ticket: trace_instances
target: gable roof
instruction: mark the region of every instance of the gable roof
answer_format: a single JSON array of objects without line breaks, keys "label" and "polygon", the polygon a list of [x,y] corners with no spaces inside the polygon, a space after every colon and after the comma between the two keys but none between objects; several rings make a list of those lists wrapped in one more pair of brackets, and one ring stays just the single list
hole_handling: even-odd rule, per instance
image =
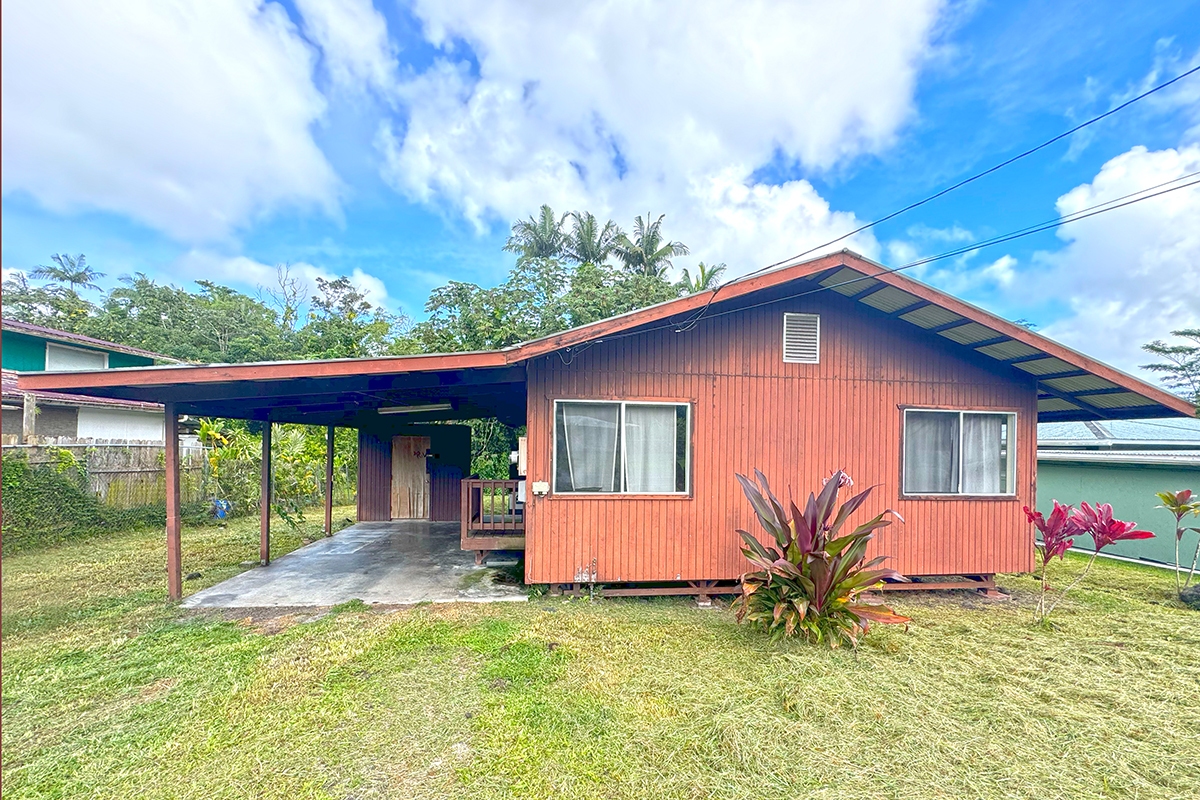
[{"label": "gable roof", "polygon": [[53,341],[133,355],[171,363],[184,363],[177,359],[138,348],[81,335],[11,319],[5,318],[0,321],[2,329]]},{"label": "gable roof", "polygon": [[1189,402],[1055,342],[847,250],[733,281],[714,293],[702,292],[495,351],[316,361],[270,362],[226,365],[164,366],[21,375],[21,387],[143,399],[152,386],[308,379],[359,379],[365,376],[500,368],[583,344],[661,327],[687,325],[703,310],[706,318],[742,310],[749,296],[794,284],[795,291],[780,297],[776,291],[768,302],[820,291],[833,291],[861,304],[864,312],[910,323],[916,335],[937,335],[959,347],[968,357],[989,359],[1025,380],[1036,379],[1039,393],[1039,421],[1193,416],[1194,410]]}]

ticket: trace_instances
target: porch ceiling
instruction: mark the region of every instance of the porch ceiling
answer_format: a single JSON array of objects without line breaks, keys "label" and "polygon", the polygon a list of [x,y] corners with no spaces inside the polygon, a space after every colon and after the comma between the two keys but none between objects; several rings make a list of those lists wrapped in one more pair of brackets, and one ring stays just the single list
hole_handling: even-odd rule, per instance
[{"label": "porch ceiling", "polygon": [[88,387],[89,395],[161,403],[175,402],[177,412],[183,414],[280,422],[361,427],[380,421],[379,408],[450,403],[450,409],[385,415],[388,420],[407,422],[469,419],[494,416],[511,425],[523,424],[526,412],[525,375],[524,365],[406,372],[275,377],[275,370],[238,374],[232,379],[193,383],[173,380],[135,384],[132,370],[124,383]]}]

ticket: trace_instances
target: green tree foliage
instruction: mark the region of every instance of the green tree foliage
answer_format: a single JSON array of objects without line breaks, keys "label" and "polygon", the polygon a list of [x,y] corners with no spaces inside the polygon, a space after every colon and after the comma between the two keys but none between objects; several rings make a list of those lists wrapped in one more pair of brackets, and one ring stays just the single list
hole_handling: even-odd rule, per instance
[{"label": "green tree foliage", "polygon": [[512,226],[511,234],[503,248],[506,251],[516,253],[519,261],[529,259],[557,259],[563,255],[566,242],[565,221],[569,215],[564,214],[560,219],[548,205],[543,205],[537,217],[532,216],[527,220],[519,221]]},{"label": "green tree foliage", "polygon": [[610,219],[602,226],[591,212],[573,212],[569,215],[573,219],[571,231],[566,235],[563,252],[567,259],[578,264],[603,264],[613,255],[615,246],[624,232]]},{"label": "green tree foliage", "polygon": [[64,253],[52,255],[53,266],[45,265],[39,265],[31,271],[30,276],[36,279],[44,279],[66,284],[71,290],[85,289],[100,290],[95,281],[105,276],[105,273],[99,272],[86,265],[86,256],[82,253],[74,257]]},{"label": "green tree foliage", "polygon": [[706,265],[701,261],[697,266],[697,273],[694,279],[687,268],[683,269],[682,287],[687,294],[693,294],[704,291],[715,290],[720,284],[720,279],[728,267],[723,263],[711,266]]},{"label": "green tree foliage", "polygon": [[690,252],[688,247],[680,242],[665,240],[662,231],[662,225],[665,215],[660,215],[653,223],[649,222],[650,214],[645,217],[639,216],[635,218],[634,235],[632,239],[623,233],[619,236],[614,246],[614,253],[628,271],[651,276],[662,276],[672,265],[672,257],[686,255]]},{"label": "green tree foliage", "polygon": [[1160,362],[1144,365],[1143,368],[1160,374],[1165,385],[1191,400],[1198,408],[1200,415],[1200,327],[1172,331],[1172,335],[1190,343],[1169,344],[1159,339],[1143,346],[1144,350],[1163,359],[1166,363]]},{"label": "green tree foliage", "polygon": [[316,279],[319,293],[312,296],[308,323],[299,331],[305,357],[322,359],[372,357],[413,352],[406,336],[408,319],[392,314],[369,302],[347,277],[343,276],[334,280]]}]

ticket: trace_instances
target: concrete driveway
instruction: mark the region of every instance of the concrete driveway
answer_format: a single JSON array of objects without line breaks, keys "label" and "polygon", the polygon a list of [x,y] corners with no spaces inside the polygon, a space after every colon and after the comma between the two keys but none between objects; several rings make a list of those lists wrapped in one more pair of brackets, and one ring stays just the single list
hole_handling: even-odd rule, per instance
[{"label": "concrete driveway", "polygon": [[267,567],[256,567],[184,599],[184,608],[242,608],[284,606],[331,606],[357,598],[368,604],[409,604],[421,602],[486,602],[526,600],[524,592],[517,586],[492,583],[474,563],[474,553],[459,550],[459,523],[408,521],[358,523],[330,537],[325,538],[276,559]]}]

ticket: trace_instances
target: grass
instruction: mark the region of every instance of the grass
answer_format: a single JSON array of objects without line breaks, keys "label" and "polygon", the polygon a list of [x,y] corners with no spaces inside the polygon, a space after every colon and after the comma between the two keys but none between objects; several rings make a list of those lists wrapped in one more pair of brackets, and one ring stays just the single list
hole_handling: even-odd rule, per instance
[{"label": "grass", "polygon": [[[336,798],[577,797],[618,798],[902,797],[920,798],[1195,797],[1200,784],[1200,616],[1172,602],[1170,573],[1119,563],[1098,563],[1089,586],[1059,607],[1053,629],[1032,624],[1033,579],[1002,576],[1014,599],[994,605],[965,594],[896,597],[897,608],[915,620],[908,629],[875,629],[856,653],[786,643],[777,647],[734,623],[729,609],[697,610],[689,600],[537,600],[528,604],[430,605],[378,612],[351,602],[324,614],[238,620],[196,614],[165,604],[160,537],[133,534],[4,559],[2,760],[4,797]],[[185,569],[203,573],[188,591],[224,579],[255,553],[256,527],[248,521],[185,534]],[[274,538],[283,552],[307,533],[279,530]],[[1052,574],[1057,584],[1082,563],[1074,557]]]}]

